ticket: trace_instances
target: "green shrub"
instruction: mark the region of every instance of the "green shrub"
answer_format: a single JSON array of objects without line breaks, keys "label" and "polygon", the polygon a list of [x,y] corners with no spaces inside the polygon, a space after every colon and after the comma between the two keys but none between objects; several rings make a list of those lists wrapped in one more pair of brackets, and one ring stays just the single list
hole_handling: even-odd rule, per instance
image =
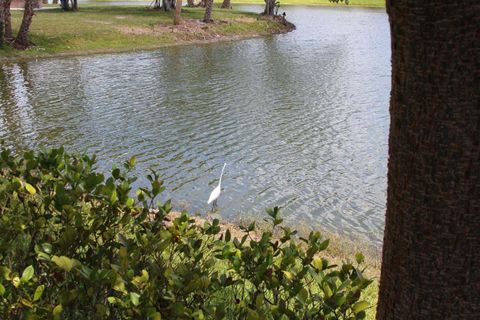
[{"label": "green shrub", "polygon": [[[308,238],[297,238],[294,231],[282,225],[278,207],[267,211],[272,229],[256,238],[251,236],[255,229],[255,222],[246,228],[242,239],[233,238],[229,230],[222,234],[218,219],[200,226],[185,213],[168,223],[165,218],[171,209],[170,202],[161,203],[154,200],[164,189],[162,181],[154,171],[148,177],[149,187],[132,190],[131,170],[135,164],[135,158],[130,159],[120,168],[113,168],[108,178],[95,170],[95,157],[70,154],[61,149],[35,152],[29,151],[17,156],[3,148],[0,160],[0,318],[7,319],[224,319],[363,319],[369,304],[360,300],[362,291],[372,282],[362,275],[363,255],[357,254],[355,263],[345,262],[341,266],[331,265],[321,255],[328,245],[318,232],[311,232]],[[272,237],[274,229],[279,229],[284,236]]]}]

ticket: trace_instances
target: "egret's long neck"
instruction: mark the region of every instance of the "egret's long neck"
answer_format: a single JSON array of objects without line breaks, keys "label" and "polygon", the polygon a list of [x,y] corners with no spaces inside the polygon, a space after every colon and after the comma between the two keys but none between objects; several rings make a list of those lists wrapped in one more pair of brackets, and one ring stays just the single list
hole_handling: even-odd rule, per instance
[{"label": "egret's long neck", "polygon": [[224,170],[226,165],[225,163],[222,169],[221,175],[219,181],[219,186],[221,186],[222,179],[224,172]]}]

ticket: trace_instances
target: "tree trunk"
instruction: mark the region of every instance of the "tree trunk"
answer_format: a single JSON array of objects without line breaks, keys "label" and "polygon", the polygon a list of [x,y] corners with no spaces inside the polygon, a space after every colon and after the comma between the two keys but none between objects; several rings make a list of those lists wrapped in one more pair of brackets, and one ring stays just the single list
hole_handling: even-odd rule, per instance
[{"label": "tree trunk", "polygon": [[69,0],[60,0],[61,2],[61,6],[64,11],[69,11],[70,9],[70,7]]},{"label": "tree trunk", "polygon": [[[2,18],[0,15],[0,48],[2,48],[4,44],[4,23]],[[1,11],[0,13],[1,15]]]},{"label": "tree trunk", "polygon": [[194,7],[195,5],[194,0],[187,0],[187,6],[190,7]]},{"label": "tree trunk", "polygon": [[72,11],[78,11],[78,1],[76,0],[72,0]]},{"label": "tree trunk", "polygon": [[171,11],[175,9],[175,0],[162,0],[162,9],[165,11]]},{"label": "tree trunk", "polygon": [[264,15],[271,16],[273,16],[275,12],[276,0],[265,0],[266,5],[265,6]]},{"label": "tree trunk", "polygon": [[182,6],[182,0],[176,0],[176,2],[174,16],[173,24],[176,25],[182,24],[181,23],[181,19],[180,15]]},{"label": "tree trunk", "polygon": [[213,22],[212,17],[213,0],[206,0],[205,3],[205,12],[203,21],[206,23],[210,23]]},{"label": "tree trunk", "polygon": [[52,4],[58,4],[59,2],[59,0],[52,0]]},{"label": "tree trunk", "polygon": [[21,25],[18,33],[14,43],[15,47],[19,49],[25,49],[29,46],[28,35],[29,30],[34,13],[33,8],[34,10],[35,0],[25,0],[25,6],[24,13]]},{"label": "tree trunk", "polygon": [[223,0],[223,2],[221,6],[221,8],[230,9],[232,8],[231,4],[231,0]]},{"label": "tree trunk", "polygon": [[479,87],[480,63],[480,42],[478,37],[480,22],[480,7],[477,0],[422,1],[400,0],[388,0],[387,4],[392,36],[392,87],[390,105],[391,124],[389,142],[388,195],[377,319],[478,319],[480,312],[480,93]]},{"label": "tree trunk", "polygon": [[11,0],[0,0],[0,18],[3,22],[3,31],[4,39],[12,40],[13,36],[11,22],[11,14],[10,12]]}]

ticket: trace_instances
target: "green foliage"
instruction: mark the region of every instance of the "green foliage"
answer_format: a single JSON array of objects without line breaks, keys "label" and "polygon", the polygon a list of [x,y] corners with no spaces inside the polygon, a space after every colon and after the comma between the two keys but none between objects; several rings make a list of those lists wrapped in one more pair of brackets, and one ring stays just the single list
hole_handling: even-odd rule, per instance
[{"label": "green foliage", "polygon": [[[222,234],[218,219],[200,226],[185,213],[171,221],[167,221],[171,206],[169,201],[162,203],[154,200],[164,189],[162,180],[155,171],[148,175],[149,186],[133,191],[132,184],[135,180],[129,173],[135,164],[135,157],[125,162],[122,168],[113,168],[108,177],[95,171],[95,157],[72,155],[60,148],[36,153],[29,151],[20,156],[3,149],[0,155],[0,280],[0,319],[132,319],[363,319],[369,304],[361,299],[361,293],[372,281],[363,276],[363,255],[357,254],[355,263],[345,262],[341,266],[331,265],[321,254],[329,244],[315,231],[306,238],[297,238],[294,231],[282,225],[278,207],[267,210],[271,229],[254,238],[255,222],[244,228],[245,234],[241,239],[235,238],[229,230]],[[282,237],[272,237],[278,228]]]}]

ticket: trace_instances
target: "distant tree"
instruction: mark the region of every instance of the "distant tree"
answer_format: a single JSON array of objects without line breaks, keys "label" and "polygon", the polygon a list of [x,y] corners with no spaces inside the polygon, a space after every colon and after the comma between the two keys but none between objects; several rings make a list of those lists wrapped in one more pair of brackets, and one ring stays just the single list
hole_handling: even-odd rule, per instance
[{"label": "distant tree", "polygon": [[205,12],[203,21],[206,23],[210,23],[213,22],[212,15],[213,4],[213,0],[206,0],[205,3]]},{"label": "distant tree", "polygon": [[231,9],[232,8],[231,4],[231,0],[223,0],[223,2],[221,6],[221,8]]},{"label": "distant tree", "polygon": [[390,105],[391,120],[389,142],[388,195],[377,320],[414,319],[479,319],[480,315],[480,62],[480,43],[479,39],[480,11],[478,0],[451,0],[447,1],[429,0],[388,0],[387,4],[392,40],[392,85]]},{"label": "distant tree", "polygon": [[60,0],[61,8],[65,11],[78,11],[78,0]]},{"label": "distant tree", "polygon": [[195,4],[194,0],[187,0],[187,6],[190,7],[194,7],[195,5]]},{"label": "distant tree", "polygon": [[2,40],[4,39],[11,40],[13,37],[11,22],[11,14],[10,12],[11,0],[0,0],[0,22],[2,22],[3,26],[3,36]]},{"label": "distant tree", "polygon": [[265,0],[265,8],[263,14],[267,16],[271,16],[275,15],[276,10],[275,9],[279,4],[278,0]]},{"label": "distant tree", "polygon": [[162,0],[160,8],[165,11],[171,11],[175,10],[176,5],[175,4],[176,0]]},{"label": "distant tree", "polygon": [[176,0],[174,16],[173,23],[175,25],[177,25],[181,24],[181,17],[180,17],[182,5],[182,0]]},{"label": "distant tree", "polygon": [[3,47],[4,43],[4,23],[2,19],[0,17],[0,48]]},{"label": "distant tree", "polygon": [[38,4],[37,0],[25,0],[25,4],[23,17],[21,25],[16,38],[15,37],[14,46],[18,49],[25,49],[31,45],[28,39],[28,35],[30,27],[34,13],[34,7]]}]

